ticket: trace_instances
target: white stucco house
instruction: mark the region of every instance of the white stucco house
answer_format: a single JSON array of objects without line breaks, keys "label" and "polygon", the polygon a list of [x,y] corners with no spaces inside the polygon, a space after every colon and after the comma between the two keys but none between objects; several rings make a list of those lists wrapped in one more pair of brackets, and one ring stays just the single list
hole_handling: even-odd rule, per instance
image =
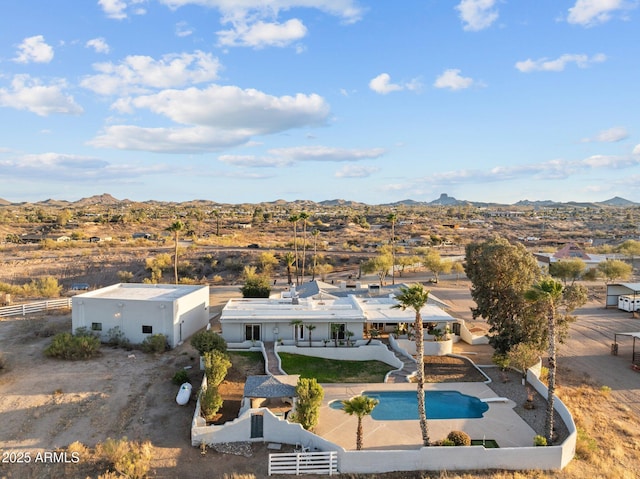
[{"label": "white stucco house", "polygon": [[[415,320],[415,312],[410,309],[404,310],[392,308],[397,302],[393,297],[383,296],[378,297],[350,295],[339,297],[327,294],[314,295],[304,298],[298,297],[295,293],[287,297],[275,298],[230,299],[223,309],[220,318],[222,335],[228,343],[240,343],[246,341],[274,342],[281,340],[288,343],[297,341],[307,346],[310,334],[314,346],[322,345],[326,341],[331,343],[349,340],[355,341],[367,337],[367,332],[373,328],[381,332],[394,332],[399,326],[408,328]],[[435,304],[431,303],[424,306],[421,312],[424,324],[424,335],[427,339],[431,330],[438,328],[443,332],[447,330],[454,334],[460,334],[459,324],[464,322],[453,317]]]},{"label": "white stucco house", "polygon": [[72,327],[73,331],[83,327],[100,335],[102,340],[109,340],[109,330],[118,327],[127,339],[135,344],[141,343],[148,337],[155,334],[164,334],[167,338],[169,345],[173,348],[202,328],[206,326],[209,320],[209,287],[200,285],[180,285],[121,283],[74,296],[72,300]]}]

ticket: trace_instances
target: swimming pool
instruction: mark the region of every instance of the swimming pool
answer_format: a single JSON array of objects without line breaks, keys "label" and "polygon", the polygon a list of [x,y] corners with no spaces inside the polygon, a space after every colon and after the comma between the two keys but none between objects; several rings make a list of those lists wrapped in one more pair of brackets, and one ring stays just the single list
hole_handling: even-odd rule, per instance
[{"label": "swimming pool", "polygon": [[[463,394],[457,391],[425,391],[427,419],[481,418],[489,408],[488,404],[475,397]],[[371,417],[375,420],[419,420],[417,408],[417,391],[365,391],[361,394],[373,398],[378,399],[379,403],[373,410]],[[341,401],[333,401],[328,405],[333,409],[343,409]]]}]

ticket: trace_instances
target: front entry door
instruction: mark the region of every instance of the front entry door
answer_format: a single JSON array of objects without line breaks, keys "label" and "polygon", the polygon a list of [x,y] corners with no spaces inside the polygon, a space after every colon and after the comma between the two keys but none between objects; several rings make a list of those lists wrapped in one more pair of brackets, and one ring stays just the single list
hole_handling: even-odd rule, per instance
[{"label": "front entry door", "polygon": [[258,324],[246,324],[245,327],[245,340],[250,341],[261,341],[261,326]]}]

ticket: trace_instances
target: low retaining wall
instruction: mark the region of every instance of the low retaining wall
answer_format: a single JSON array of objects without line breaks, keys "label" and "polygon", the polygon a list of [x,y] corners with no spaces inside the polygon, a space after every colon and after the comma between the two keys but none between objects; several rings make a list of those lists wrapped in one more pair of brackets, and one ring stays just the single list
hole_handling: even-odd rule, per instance
[{"label": "low retaining wall", "polygon": [[322,358],[329,359],[340,360],[363,361],[378,360],[397,368],[401,368],[403,364],[387,347],[378,341],[369,345],[361,344],[351,347],[317,347],[309,348],[284,345],[276,345],[276,354],[282,352]]},{"label": "low retaining wall", "polygon": [[[429,341],[427,340],[423,342],[424,348],[424,356],[444,356],[452,353],[453,349],[453,341],[451,340],[435,341]],[[407,352],[409,356],[417,354],[415,341],[406,339],[396,339],[395,342],[398,348],[402,349]]]}]

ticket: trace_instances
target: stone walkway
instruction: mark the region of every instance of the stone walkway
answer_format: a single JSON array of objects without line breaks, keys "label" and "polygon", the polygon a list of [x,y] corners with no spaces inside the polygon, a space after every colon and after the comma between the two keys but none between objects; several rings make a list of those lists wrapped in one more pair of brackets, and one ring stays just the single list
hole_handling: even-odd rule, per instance
[{"label": "stone walkway", "polygon": [[390,383],[405,383],[409,382],[409,377],[414,374],[417,370],[416,362],[412,359],[400,354],[392,349],[390,345],[387,342],[387,346],[394,354],[403,364],[403,368],[399,370],[391,372],[388,376],[385,382]]},{"label": "stone walkway", "polygon": [[264,346],[267,356],[267,369],[266,373],[272,375],[282,375],[283,373],[279,370],[278,365],[278,359],[275,353],[275,342],[264,342]]}]

